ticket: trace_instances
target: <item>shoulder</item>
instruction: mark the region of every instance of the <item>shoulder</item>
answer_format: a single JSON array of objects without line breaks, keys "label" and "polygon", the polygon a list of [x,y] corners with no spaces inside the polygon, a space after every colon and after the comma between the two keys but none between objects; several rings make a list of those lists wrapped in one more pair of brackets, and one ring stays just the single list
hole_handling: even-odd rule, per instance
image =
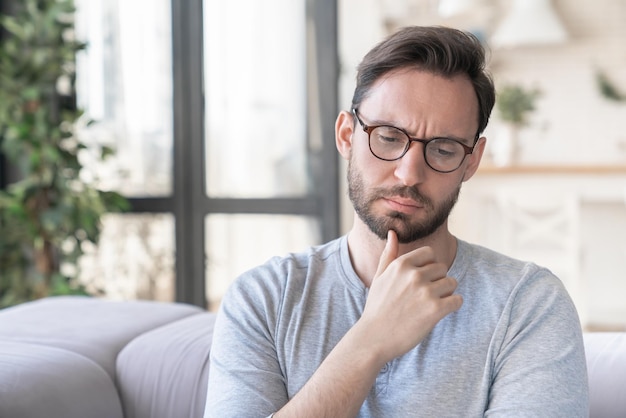
[{"label": "shoulder", "polygon": [[495,270],[500,269],[521,271],[529,267],[531,262],[517,259],[483,246],[466,242],[462,240],[457,240],[458,243],[457,258],[454,263],[458,262],[466,267],[472,267],[476,269],[486,269]]},{"label": "shoulder", "polygon": [[345,236],[324,244],[310,247],[304,251],[273,257],[262,264],[246,271],[236,278],[230,286],[224,298],[225,302],[234,298],[247,303],[257,303],[261,300],[271,304],[279,304],[284,297],[286,289],[303,286],[303,282],[330,264],[339,263],[341,249]]},{"label": "shoulder", "polygon": [[490,286],[495,285],[506,288],[513,292],[515,288],[523,285],[542,286],[551,286],[562,287],[560,280],[548,269],[529,260],[520,260],[479,245],[472,244],[458,239],[458,248],[457,257],[452,267],[462,279],[466,278],[473,282],[487,281]]},{"label": "shoulder", "polygon": [[251,282],[265,283],[268,282],[284,282],[307,272],[309,270],[316,267],[320,263],[332,262],[334,257],[339,256],[341,249],[342,242],[346,237],[342,237],[326,243],[316,246],[312,246],[301,252],[289,253],[285,255],[272,257],[264,263],[246,271],[237,278],[233,284],[243,283],[247,285]]},{"label": "shoulder", "polygon": [[484,247],[459,240],[459,250],[453,267],[459,279],[459,290],[467,295],[467,299],[475,301],[477,310],[485,311],[492,310],[494,315],[501,318],[503,314],[511,320],[516,317],[535,317],[548,309],[554,313],[559,312],[576,322],[577,314],[571,299],[561,280],[551,271],[530,261],[516,259]]}]

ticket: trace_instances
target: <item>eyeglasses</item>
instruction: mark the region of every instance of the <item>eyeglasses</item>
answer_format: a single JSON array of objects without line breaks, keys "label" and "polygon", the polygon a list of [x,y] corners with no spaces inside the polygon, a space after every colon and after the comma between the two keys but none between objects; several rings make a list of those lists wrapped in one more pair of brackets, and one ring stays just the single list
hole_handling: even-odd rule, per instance
[{"label": "eyeglasses", "polygon": [[[389,125],[368,126],[358,117],[358,109],[354,108],[352,112],[362,128],[368,135],[369,147],[372,154],[377,158],[386,161],[394,161],[403,157],[409,149],[412,142],[420,142],[423,146],[424,158],[428,166],[439,173],[448,173],[458,169],[467,155],[472,153],[474,148],[466,145],[455,139],[440,137],[429,139],[422,139],[412,138],[405,130]],[[478,134],[474,139],[474,146],[478,138]]]}]

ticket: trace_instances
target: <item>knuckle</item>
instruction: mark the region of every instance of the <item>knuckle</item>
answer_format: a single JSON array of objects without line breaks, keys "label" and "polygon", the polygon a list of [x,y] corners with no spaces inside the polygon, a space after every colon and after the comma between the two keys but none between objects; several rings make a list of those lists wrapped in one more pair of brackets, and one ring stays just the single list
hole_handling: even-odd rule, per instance
[{"label": "knuckle", "polygon": [[457,280],[453,278],[449,277],[446,278],[447,283],[451,290],[455,290],[457,288],[458,284]]},{"label": "knuckle", "polygon": [[425,265],[427,263],[431,263],[435,262],[436,256],[434,250],[430,247],[422,247],[420,252],[420,257]]}]

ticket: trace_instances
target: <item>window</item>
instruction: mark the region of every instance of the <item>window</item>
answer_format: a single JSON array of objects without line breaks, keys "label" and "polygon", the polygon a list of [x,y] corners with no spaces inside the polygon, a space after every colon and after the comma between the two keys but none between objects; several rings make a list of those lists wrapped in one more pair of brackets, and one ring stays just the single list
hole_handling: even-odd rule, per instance
[{"label": "window", "polygon": [[87,279],[100,282],[112,297],[176,300],[215,308],[229,282],[245,270],[269,258],[325,241],[338,236],[338,166],[334,142],[334,121],[337,111],[337,68],[336,0],[201,1],[137,0],[130,2],[111,2],[104,0],[79,0],[76,30],[89,38],[89,51],[78,62],[78,101],[97,122],[83,133],[96,145],[104,142],[117,148],[115,159],[97,169],[102,179],[119,179],[108,184],[130,197],[134,213],[107,217],[101,246],[84,263]]}]

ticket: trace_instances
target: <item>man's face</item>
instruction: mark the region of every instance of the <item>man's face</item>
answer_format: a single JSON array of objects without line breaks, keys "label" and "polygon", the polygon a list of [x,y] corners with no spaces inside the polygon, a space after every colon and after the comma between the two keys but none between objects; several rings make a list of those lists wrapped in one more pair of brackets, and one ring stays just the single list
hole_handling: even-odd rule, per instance
[{"label": "man's face", "polygon": [[[345,123],[353,123],[354,130],[351,135],[348,156],[348,177],[349,195],[359,219],[375,234],[382,239],[386,238],[388,229],[394,229],[401,243],[409,243],[430,236],[444,225],[457,200],[462,182],[470,178],[477,166],[484,144],[482,139],[473,155],[468,155],[459,168],[451,173],[439,173],[430,168],[424,160],[423,144],[412,142],[408,151],[401,159],[394,161],[382,161],[373,156],[369,150],[367,133],[351,120]],[[412,138],[429,139],[436,137],[446,137],[460,140],[471,147],[478,125],[478,103],[471,83],[466,77],[443,78],[429,73],[412,70],[398,70],[384,76],[374,84],[369,94],[359,108],[359,115],[366,125],[392,125],[406,130]]]}]

